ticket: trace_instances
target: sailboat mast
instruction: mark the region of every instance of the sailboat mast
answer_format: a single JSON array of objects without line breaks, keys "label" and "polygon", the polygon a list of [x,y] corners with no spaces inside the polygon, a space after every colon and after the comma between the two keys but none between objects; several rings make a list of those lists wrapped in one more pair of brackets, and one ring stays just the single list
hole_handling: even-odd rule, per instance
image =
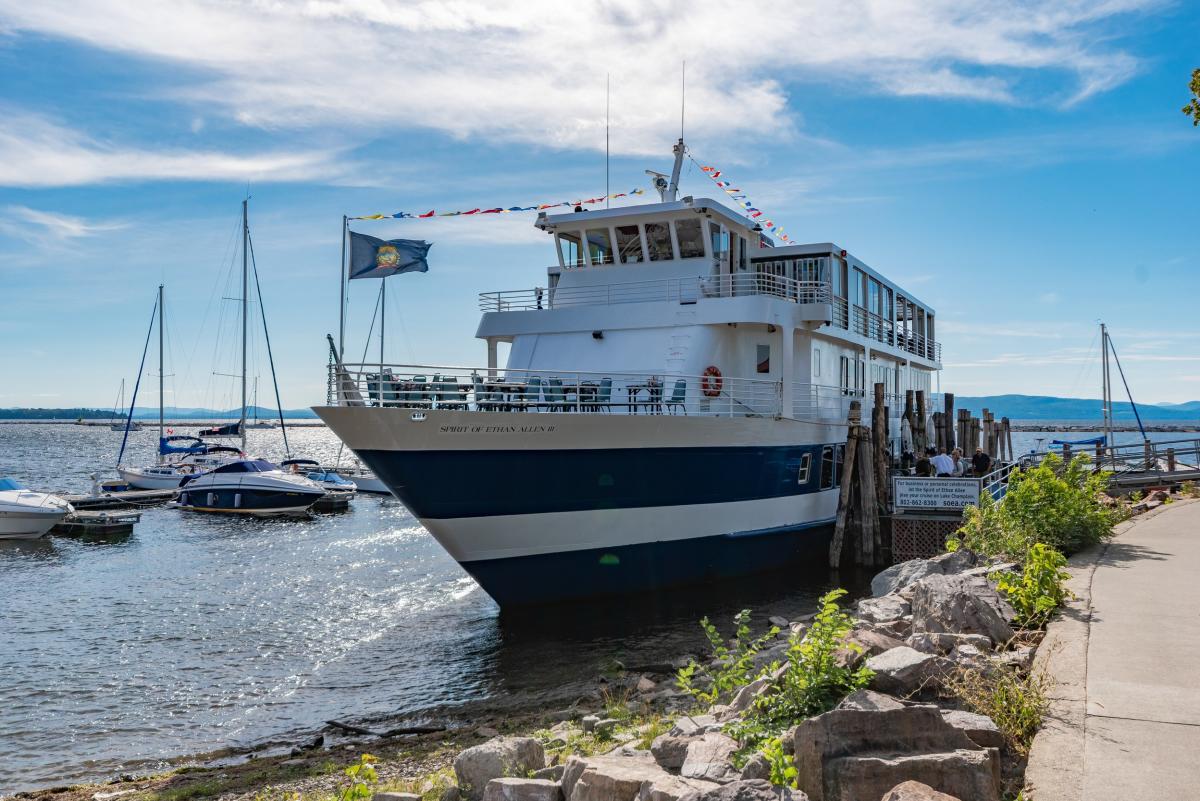
[{"label": "sailboat mast", "polygon": [[164,286],[159,284],[158,313],[159,341],[159,437],[160,443],[158,459],[160,464],[162,460],[161,443],[164,436],[164,319]]},{"label": "sailboat mast", "polygon": [[241,449],[244,454],[246,450],[247,375],[247,346],[248,324],[248,198],[243,203],[243,273],[242,302],[242,339],[241,406],[240,425]]},{"label": "sailboat mast", "polygon": [[1106,324],[1100,322],[1101,335],[1103,396],[1103,425],[1105,437],[1105,451],[1112,447],[1112,403],[1111,380],[1109,362],[1108,338]]}]

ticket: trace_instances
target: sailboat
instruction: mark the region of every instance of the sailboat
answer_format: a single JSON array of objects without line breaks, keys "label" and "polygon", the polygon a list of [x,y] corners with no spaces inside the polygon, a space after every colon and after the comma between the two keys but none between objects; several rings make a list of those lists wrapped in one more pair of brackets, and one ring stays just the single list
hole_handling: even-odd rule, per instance
[{"label": "sailboat", "polygon": [[[242,452],[235,448],[208,444],[195,437],[174,435],[166,436],[164,416],[164,287],[159,285],[150,329],[147,334],[147,349],[156,318],[159,332],[159,441],[157,458],[154,464],[142,467],[122,464],[127,438],[123,440],[118,459],[117,471],[124,482],[134,489],[153,490],[177,488],[185,477],[191,477],[241,457]],[[146,353],[144,349],[142,361],[144,365]]]},{"label": "sailboat", "polygon": [[272,429],[278,427],[274,421],[266,420],[260,420],[258,416],[259,407],[258,404],[258,379],[257,375],[254,379],[253,401],[252,401],[253,419],[246,423],[246,428],[251,429]]},{"label": "sailboat", "polygon": [[[266,460],[242,458],[217,467],[209,472],[183,480],[179,497],[175,504],[178,508],[193,511],[245,514],[256,516],[303,514],[327,492],[322,486],[303,475],[289,472]],[[241,409],[237,429],[240,436],[242,453],[246,451],[247,405],[247,357],[249,294],[249,264],[250,240],[248,218],[248,199],[242,203],[243,219],[242,258]]]},{"label": "sailboat", "polygon": [[110,424],[111,431],[125,431],[127,428],[131,430],[142,430],[143,424],[132,420],[131,412],[127,414],[117,423],[117,413],[124,409],[125,380],[122,377],[118,398]]}]

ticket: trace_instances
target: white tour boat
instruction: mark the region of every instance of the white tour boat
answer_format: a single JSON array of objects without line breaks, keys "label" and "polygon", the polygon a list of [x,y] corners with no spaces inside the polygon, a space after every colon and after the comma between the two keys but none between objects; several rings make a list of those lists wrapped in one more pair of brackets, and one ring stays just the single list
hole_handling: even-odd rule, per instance
[{"label": "white tour boat", "polygon": [[[848,403],[858,398],[869,420],[873,383],[885,383],[893,436],[898,444],[904,392],[931,389],[931,378],[941,365],[932,309],[831,241],[774,247],[753,221],[706,197],[675,197],[685,145],[679,140],[671,183],[662,182],[658,204],[539,215],[534,225],[553,239],[557,256],[539,288],[483,294],[477,337],[486,342],[487,364],[477,368],[334,363],[331,401],[315,411],[501,606],[625,593],[754,572],[815,560],[824,563],[837,504]],[[500,342],[509,345],[506,365],[497,358]]]}]

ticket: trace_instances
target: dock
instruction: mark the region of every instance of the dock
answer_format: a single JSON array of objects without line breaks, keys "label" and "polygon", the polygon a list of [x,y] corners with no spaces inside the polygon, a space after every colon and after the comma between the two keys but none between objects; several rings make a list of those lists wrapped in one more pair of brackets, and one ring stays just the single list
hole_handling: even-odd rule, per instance
[{"label": "dock", "polygon": [[117,512],[111,511],[77,511],[68,516],[51,530],[52,534],[63,536],[112,536],[132,533],[134,526],[140,521],[141,513],[126,511]]},{"label": "dock", "polygon": [[77,510],[102,510],[131,509],[164,504],[174,499],[178,493],[176,489],[164,490],[132,490],[106,491],[95,494],[78,494],[54,493],[67,501]]}]

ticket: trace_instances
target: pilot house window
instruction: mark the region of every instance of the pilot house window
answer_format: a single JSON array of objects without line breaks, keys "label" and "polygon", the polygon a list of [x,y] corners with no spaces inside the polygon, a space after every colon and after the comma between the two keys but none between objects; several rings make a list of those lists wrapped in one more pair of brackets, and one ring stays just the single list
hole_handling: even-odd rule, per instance
[{"label": "pilot house window", "polygon": [[638,226],[633,225],[617,226],[615,230],[617,246],[621,263],[639,263],[644,260]]},{"label": "pilot house window", "polygon": [[562,264],[567,267],[579,266],[583,264],[583,254],[580,236],[576,233],[559,233],[558,238],[560,252],[562,259]]},{"label": "pilot house window", "polygon": [[674,253],[669,226],[666,222],[652,222],[646,224],[645,228],[649,252],[649,260],[654,262],[674,259]]},{"label": "pilot house window", "polygon": [[680,253],[680,258],[698,258],[704,256],[704,245],[701,224],[699,219],[683,219],[676,222],[676,231]]},{"label": "pilot house window", "polygon": [[609,231],[605,229],[593,229],[586,232],[590,262],[594,265],[609,264],[613,263],[613,256],[609,238]]}]

